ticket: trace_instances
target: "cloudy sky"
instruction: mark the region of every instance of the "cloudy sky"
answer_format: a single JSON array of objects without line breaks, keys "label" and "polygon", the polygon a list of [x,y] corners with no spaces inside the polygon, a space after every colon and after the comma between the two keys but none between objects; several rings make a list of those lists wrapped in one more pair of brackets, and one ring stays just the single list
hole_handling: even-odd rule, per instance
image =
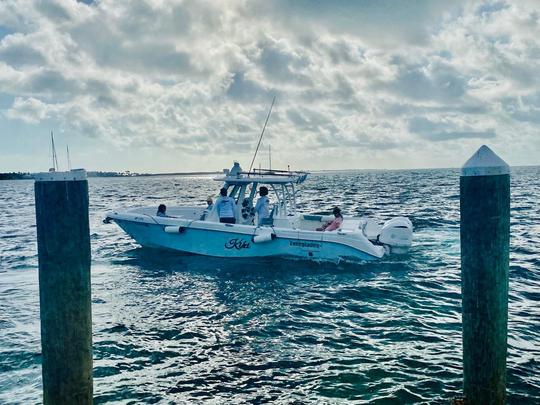
[{"label": "cloudy sky", "polygon": [[272,165],[314,169],[459,167],[481,144],[488,144],[512,165],[540,164],[540,1],[479,1],[295,0],[152,0],[103,0],[79,2],[68,0],[1,0],[0,5],[0,171],[39,171],[50,167],[49,133],[54,130],[61,166],[65,166],[65,144],[69,144],[73,165],[93,170],[125,170],[160,172],[222,169],[236,160],[248,167],[273,95],[277,98],[258,161],[266,167],[268,143],[272,145]]}]

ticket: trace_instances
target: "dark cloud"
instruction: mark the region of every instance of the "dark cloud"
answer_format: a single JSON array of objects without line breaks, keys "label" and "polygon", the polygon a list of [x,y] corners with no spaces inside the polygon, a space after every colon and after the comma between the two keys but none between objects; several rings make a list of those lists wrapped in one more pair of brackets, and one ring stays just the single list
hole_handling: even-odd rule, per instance
[{"label": "dark cloud", "polygon": [[479,138],[483,138],[487,139],[496,137],[495,129],[488,129],[479,131],[471,129],[469,130],[459,130],[456,124],[449,122],[435,122],[423,117],[416,117],[408,121],[408,127],[409,131],[416,134],[424,139],[432,141],[444,141],[458,139],[462,138],[466,139]]},{"label": "dark cloud", "polygon": [[478,6],[476,10],[477,15],[484,17],[486,17],[493,13],[499,12],[499,11],[507,9],[511,6],[504,1],[492,1],[494,2],[489,2],[483,3]]},{"label": "dark cloud", "polygon": [[276,0],[271,2],[265,1],[260,1],[250,5],[255,14],[274,14],[283,24],[295,27],[309,26],[315,30],[325,29],[337,34],[356,35],[370,43],[379,46],[389,46],[406,43],[421,45],[429,44],[429,31],[437,24],[442,13],[455,14],[459,13],[463,1],[448,2],[441,0],[412,0],[405,2],[397,3],[391,0],[378,0],[356,1],[338,0],[329,2],[320,0],[300,0],[294,1]]},{"label": "dark cloud", "polygon": [[64,97],[75,94],[81,89],[81,84],[79,80],[66,78],[62,72],[55,70],[45,69],[41,69],[27,79],[20,90],[24,89],[26,93],[44,96],[55,97],[56,101],[60,101]]},{"label": "dark cloud", "polygon": [[49,19],[55,22],[65,22],[71,20],[71,13],[61,2],[53,0],[47,1],[40,1],[36,3],[36,9]]},{"label": "dark cloud", "polygon": [[388,117],[411,116],[417,115],[442,113],[446,114],[451,113],[456,113],[472,115],[481,115],[486,114],[490,111],[487,106],[478,102],[469,104],[465,103],[461,104],[457,103],[453,104],[431,105],[424,103],[413,104],[411,103],[406,103],[388,102],[382,101],[380,104],[382,113]]},{"label": "dark cloud", "polygon": [[395,138],[390,135],[375,137],[369,135],[365,133],[355,131],[353,132],[344,133],[336,128],[331,128],[334,130],[324,133],[320,133],[315,137],[318,143],[317,148],[327,148],[331,147],[336,148],[361,148],[369,150],[388,150],[400,146],[400,144]]},{"label": "dark cloud", "polygon": [[505,98],[502,102],[503,107],[508,116],[517,121],[540,125],[540,92],[532,95],[520,98],[521,99],[513,98]]},{"label": "dark cloud", "polygon": [[490,129],[483,131],[453,131],[433,133],[429,133],[419,134],[423,138],[432,141],[443,141],[459,139],[473,139],[477,138],[484,139],[491,139],[496,137],[495,129]]},{"label": "dark cloud", "polygon": [[309,59],[303,53],[302,48],[296,48],[294,52],[287,49],[285,43],[273,42],[265,42],[259,45],[261,50],[259,59],[261,68],[271,80],[294,83],[296,85],[302,85],[307,86],[313,83],[311,80],[303,71],[309,66]]},{"label": "dark cloud", "polygon": [[41,52],[37,50],[30,45],[23,42],[19,43],[12,41],[3,41],[0,44],[0,60],[14,67],[19,68],[25,65],[36,65],[41,66],[45,64],[46,60]]},{"label": "dark cloud", "polygon": [[236,101],[245,102],[264,99],[268,99],[270,96],[269,92],[258,83],[253,80],[247,79],[244,72],[235,72],[232,76],[230,83],[227,88],[226,92],[227,96]]},{"label": "dark cloud", "polygon": [[442,64],[437,64],[427,61],[425,65],[404,66],[400,64],[397,65],[399,72],[396,78],[389,82],[381,83],[374,85],[374,89],[381,89],[415,100],[421,100],[454,101],[466,94],[467,82],[465,77],[450,66]]}]

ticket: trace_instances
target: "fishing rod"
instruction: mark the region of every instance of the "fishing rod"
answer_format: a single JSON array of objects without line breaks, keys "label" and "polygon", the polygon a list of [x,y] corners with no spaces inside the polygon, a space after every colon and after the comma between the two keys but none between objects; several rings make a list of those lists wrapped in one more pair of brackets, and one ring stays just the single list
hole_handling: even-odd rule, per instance
[{"label": "fishing rod", "polygon": [[274,96],[265,122],[262,131],[257,145],[256,150],[249,168],[248,175],[251,173],[252,167],[260,146],[261,141],[265,131],[273,106],[275,102],[276,97]]}]

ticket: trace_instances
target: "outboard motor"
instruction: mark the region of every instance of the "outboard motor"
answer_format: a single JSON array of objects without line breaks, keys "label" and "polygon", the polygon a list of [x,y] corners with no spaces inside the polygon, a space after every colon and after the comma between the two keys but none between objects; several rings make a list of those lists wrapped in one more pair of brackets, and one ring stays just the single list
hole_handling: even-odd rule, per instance
[{"label": "outboard motor", "polygon": [[379,242],[389,247],[391,253],[406,253],[412,244],[413,228],[411,221],[407,218],[403,217],[396,217],[384,223],[378,238]]}]

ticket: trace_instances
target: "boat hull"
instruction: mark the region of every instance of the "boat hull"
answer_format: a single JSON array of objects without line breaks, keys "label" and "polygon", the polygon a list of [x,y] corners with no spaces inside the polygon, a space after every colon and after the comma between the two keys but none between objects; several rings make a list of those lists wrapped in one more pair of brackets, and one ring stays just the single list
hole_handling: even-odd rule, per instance
[{"label": "boat hull", "polygon": [[[217,223],[201,225],[199,221],[189,223],[189,226],[152,223],[145,220],[137,221],[115,218],[115,222],[128,234],[141,245],[146,247],[163,248],[195,254],[218,257],[239,258],[279,256],[284,257],[294,257],[313,260],[329,260],[334,261],[342,259],[346,260],[365,261],[380,259],[384,254],[384,249],[380,246],[374,246],[367,240],[359,240],[340,235],[323,232],[309,232],[313,235],[300,235],[305,232],[289,229],[267,228],[256,228],[252,226],[223,224]],[[265,238],[264,234],[271,235],[271,237]],[[256,238],[257,234],[263,236]]]}]

